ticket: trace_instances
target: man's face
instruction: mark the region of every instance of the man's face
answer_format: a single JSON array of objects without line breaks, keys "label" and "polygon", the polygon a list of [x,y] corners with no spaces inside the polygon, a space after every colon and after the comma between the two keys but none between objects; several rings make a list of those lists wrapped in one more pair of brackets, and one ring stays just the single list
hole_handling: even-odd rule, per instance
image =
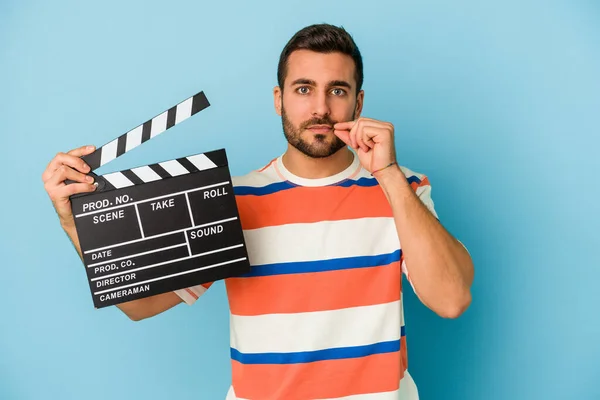
[{"label": "man's face", "polygon": [[350,121],[359,116],[362,108],[363,91],[356,95],[355,64],[351,57],[340,53],[323,54],[306,50],[296,50],[288,57],[288,66],[283,91],[278,87],[274,90],[276,111],[281,116],[284,133],[289,143],[303,153],[311,157],[317,158],[329,156],[346,146],[333,132],[333,125],[338,122]]}]

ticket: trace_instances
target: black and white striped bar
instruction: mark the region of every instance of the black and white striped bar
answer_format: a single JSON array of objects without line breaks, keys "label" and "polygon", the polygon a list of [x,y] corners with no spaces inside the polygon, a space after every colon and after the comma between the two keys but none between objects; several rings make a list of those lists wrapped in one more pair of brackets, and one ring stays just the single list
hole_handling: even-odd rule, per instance
[{"label": "black and white striped bar", "polygon": [[206,108],[210,105],[203,91],[183,101],[158,115],[97,149],[92,153],[81,158],[90,166],[92,171],[108,163],[118,157],[171,128]]},{"label": "black and white striped bar", "polygon": [[222,164],[225,156],[223,151],[215,151],[191,156],[149,165],[111,173],[100,176],[96,180],[103,183],[99,190],[112,190],[159,180],[214,168]]},{"label": "black and white striped bar", "polygon": [[98,308],[243,274],[249,271],[250,267],[227,161],[225,149],[214,151],[104,175],[96,178],[106,183],[95,192],[71,197],[73,212],[94,305]]}]

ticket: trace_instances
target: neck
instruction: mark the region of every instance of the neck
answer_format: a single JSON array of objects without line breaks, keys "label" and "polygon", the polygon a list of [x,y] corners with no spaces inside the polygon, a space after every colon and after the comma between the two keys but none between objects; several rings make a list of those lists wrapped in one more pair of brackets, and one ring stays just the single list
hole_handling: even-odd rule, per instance
[{"label": "neck", "polygon": [[284,164],[287,170],[299,177],[309,179],[316,179],[325,178],[341,172],[350,166],[353,160],[354,155],[346,146],[332,155],[324,158],[313,158],[306,155],[301,152],[294,147],[288,144],[288,148],[282,158]]}]

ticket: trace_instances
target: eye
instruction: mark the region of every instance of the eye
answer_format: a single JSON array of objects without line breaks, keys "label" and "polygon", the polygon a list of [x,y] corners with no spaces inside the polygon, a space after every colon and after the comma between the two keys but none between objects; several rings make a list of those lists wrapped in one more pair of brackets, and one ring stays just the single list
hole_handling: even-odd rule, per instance
[{"label": "eye", "polygon": [[343,89],[339,88],[334,88],[333,90],[332,88],[332,93],[336,96],[341,96],[345,94],[347,92]]},{"label": "eye", "polygon": [[309,87],[305,86],[302,86],[296,89],[296,91],[300,94],[308,94],[309,90]]}]

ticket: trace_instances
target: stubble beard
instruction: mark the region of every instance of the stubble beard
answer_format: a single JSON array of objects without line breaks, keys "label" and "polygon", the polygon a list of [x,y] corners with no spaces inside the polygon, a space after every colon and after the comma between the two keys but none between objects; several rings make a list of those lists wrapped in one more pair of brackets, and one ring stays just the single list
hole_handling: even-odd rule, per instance
[{"label": "stubble beard", "polygon": [[312,158],[323,158],[331,156],[347,145],[341,139],[334,134],[330,142],[325,134],[313,134],[314,142],[308,143],[302,136],[302,132],[306,130],[308,126],[315,125],[328,125],[332,126],[339,121],[332,121],[328,116],[321,118],[315,118],[305,121],[297,128],[293,125],[286,115],[285,109],[282,105],[282,123],[284,134],[288,143],[305,155]]}]

